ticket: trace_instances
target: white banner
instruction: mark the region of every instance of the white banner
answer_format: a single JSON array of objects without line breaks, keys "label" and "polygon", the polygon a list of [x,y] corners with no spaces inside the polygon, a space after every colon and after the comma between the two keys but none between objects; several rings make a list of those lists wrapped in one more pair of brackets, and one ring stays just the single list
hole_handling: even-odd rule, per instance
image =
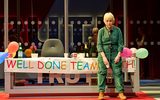
[{"label": "white banner", "polygon": [[45,57],[46,58],[42,57],[38,58],[9,58],[5,60],[5,72],[13,72],[30,73],[67,73],[71,74],[78,73],[97,73],[98,69],[98,63],[97,58],[76,58],[78,59],[70,58],[57,58],[53,57],[49,58]]}]

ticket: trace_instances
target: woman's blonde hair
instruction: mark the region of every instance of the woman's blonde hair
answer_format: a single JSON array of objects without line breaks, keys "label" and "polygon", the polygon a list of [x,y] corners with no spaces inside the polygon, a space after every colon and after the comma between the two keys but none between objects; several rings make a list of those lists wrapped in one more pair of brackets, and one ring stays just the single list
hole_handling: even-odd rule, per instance
[{"label": "woman's blonde hair", "polygon": [[104,14],[103,21],[105,22],[107,19],[112,20],[113,24],[115,21],[114,15],[110,12],[108,12]]}]

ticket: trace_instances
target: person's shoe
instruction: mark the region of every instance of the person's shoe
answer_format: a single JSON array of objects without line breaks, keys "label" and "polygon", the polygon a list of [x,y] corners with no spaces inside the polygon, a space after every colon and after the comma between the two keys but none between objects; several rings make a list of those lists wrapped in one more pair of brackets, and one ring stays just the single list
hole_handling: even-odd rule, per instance
[{"label": "person's shoe", "polygon": [[124,93],[120,93],[118,94],[118,98],[120,98],[122,100],[126,100],[126,95],[125,97]]},{"label": "person's shoe", "polygon": [[99,92],[98,100],[104,100],[104,92]]}]

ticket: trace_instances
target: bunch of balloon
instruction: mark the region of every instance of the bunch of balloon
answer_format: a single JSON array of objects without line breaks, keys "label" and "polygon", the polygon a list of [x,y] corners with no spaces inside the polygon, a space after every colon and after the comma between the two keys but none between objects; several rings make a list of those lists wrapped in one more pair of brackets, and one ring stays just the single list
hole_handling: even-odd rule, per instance
[{"label": "bunch of balloon", "polygon": [[19,47],[18,43],[14,41],[13,41],[9,43],[8,48],[4,51],[6,52],[0,52],[0,64],[4,62],[4,61],[8,56],[8,58],[12,58],[15,57],[17,51]]},{"label": "bunch of balloon", "polygon": [[149,53],[147,49],[145,48],[140,48],[138,49],[134,48],[130,48],[130,49],[126,47],[124,47],[121,53],[121,57],[126,58],[132,57],[136,57],[140,59],[146,59],[144,58],[148,57]]}]

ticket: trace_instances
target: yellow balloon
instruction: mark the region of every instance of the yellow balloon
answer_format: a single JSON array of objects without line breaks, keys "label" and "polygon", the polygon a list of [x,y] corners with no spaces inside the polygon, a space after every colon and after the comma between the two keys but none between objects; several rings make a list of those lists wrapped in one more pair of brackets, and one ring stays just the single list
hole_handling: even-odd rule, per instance
[{"label": "yellow balloon", "polygon": [[14,58],[16,56],[16,52],[13,53],[9,53],[8,51],[8,47],[6,50],[5,48],[5,52],[8,52],[8,59],[9,58]]}]

